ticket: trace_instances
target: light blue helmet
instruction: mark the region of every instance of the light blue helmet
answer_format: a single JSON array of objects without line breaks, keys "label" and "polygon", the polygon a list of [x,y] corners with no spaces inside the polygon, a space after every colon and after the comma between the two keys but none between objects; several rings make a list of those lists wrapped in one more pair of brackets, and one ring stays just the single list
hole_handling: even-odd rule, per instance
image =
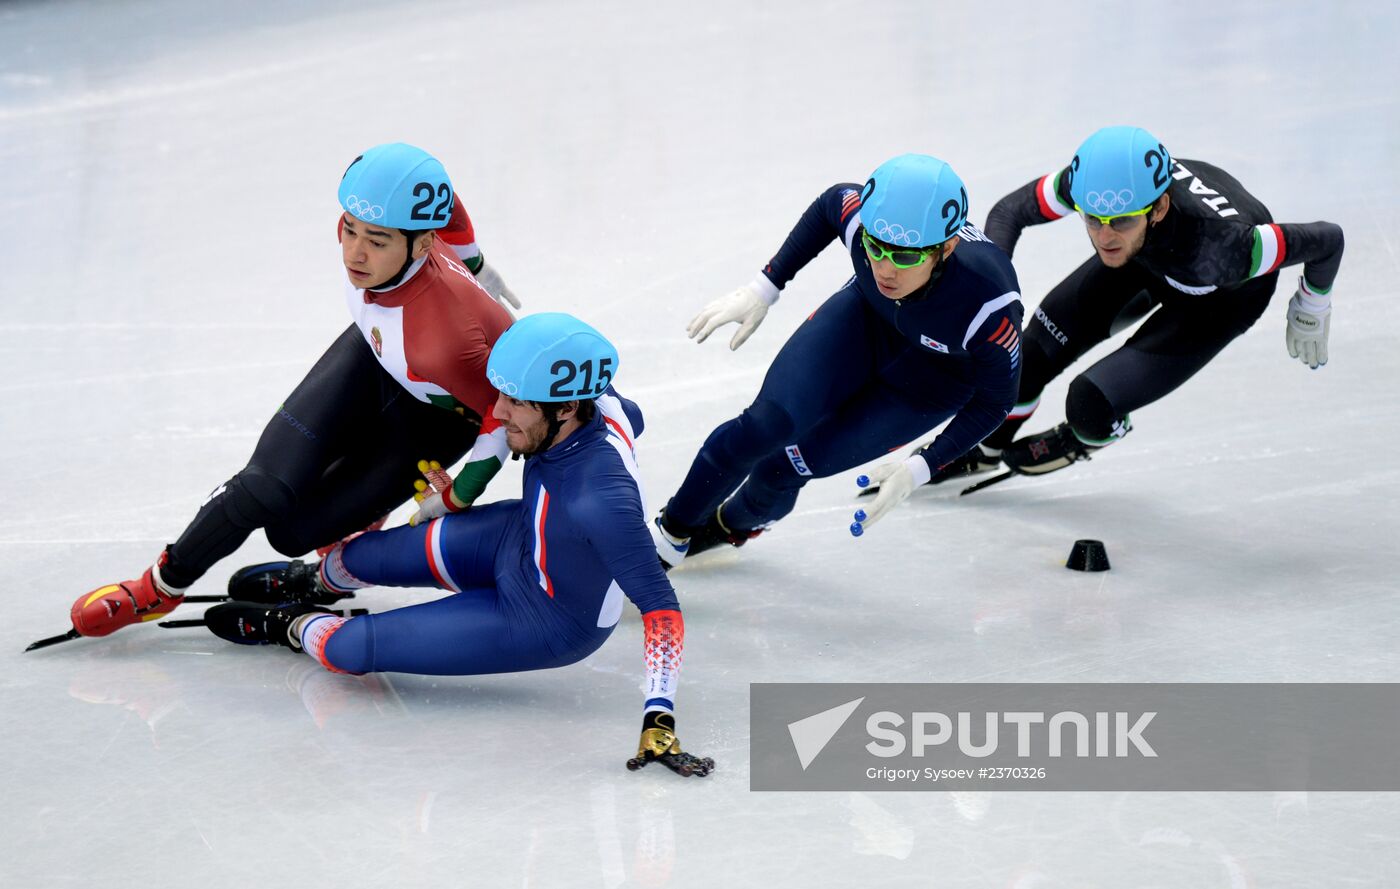
[{"label": "light blue helmet", "polygon": [[595,399],[607,389],[618,367],[618,354],[614,346],[597,330],[573,316],[565,313],[538,313],[518,319],[496,342],[488,358],[487,376],[492,385],[507,396],[524,401],[556,402]]},{"label": "light blue helmet", "polygon": [[1139,211],[1149,206],[1166,191],[1170,183],[1171,158],[1167,150],[1157,138],[1142,128],[1125,126],[1114,126],[1101,129],[1089,137],[1078,149],[1070,166],[1071,175],[1070,190],[1072,199],[1083,212],[1100,217],[1111,217]]},{"label": "light blue helmet", "polygon": [[955,235],[966,223],[968,215],[968,199],[964,183],[946,162],[927,155],[905,154],[885,162],[874,171],[862,191],[861,222],[872,237],[889,244],[908,247],[929,247],[943,243]]},{"label": "light blue helmet", "polygon": [[370,148],[352,162],[342,178],[338,195],[341,206],[358,219],[385,227],[414,231],[443,228],[449,223],[455,194],[443,164],[421,149],[402,143],[391,143]]}]

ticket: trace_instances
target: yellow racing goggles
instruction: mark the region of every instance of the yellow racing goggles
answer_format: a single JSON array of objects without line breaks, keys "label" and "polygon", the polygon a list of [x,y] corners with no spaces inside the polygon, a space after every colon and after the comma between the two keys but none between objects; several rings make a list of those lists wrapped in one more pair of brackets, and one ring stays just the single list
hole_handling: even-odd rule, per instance
[{"label": "yellow racing goggles", "polygon": [[1116,232],[1125,232],[1133,229],[1137,226],[1136,218],[1147,214],[1152,211],[1155,202],[1145,208],[1132,212],[1110,216],[1101,216],[1089,213],[1082,208],[1077,203],[1073,206],[1091,229],[1107,225]]}]

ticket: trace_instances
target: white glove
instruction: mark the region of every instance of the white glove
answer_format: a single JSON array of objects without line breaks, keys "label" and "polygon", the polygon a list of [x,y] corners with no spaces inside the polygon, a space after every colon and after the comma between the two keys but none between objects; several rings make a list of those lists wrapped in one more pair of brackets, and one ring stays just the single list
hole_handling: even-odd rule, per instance
[{"label": "white glove", "polygon": [[411,526],[423,524],[453,512],[461,511],[462,507],[457,506],[452,497],[452,476],[436,461],[419,461],[418,468],[425,480],[414,481],[417,493],[413,497],[419,504],[419,510],[408,520]]},{"label": "white glove", "polygon": [[491,296],[503,305],[507,304],[516,309],[521,308],[521,302],[495,269],[487,264],[484,259],[480,268],[473,276]]},{"label": "white glove", "polygon": [[1304,291],[1300,281],[1300,286],[1289,302],[1285,337],[1290,357],[1297,358],[1314,370],[1328,362],[1327,344],[1330,326],[1330,298],[1313,295]]},{"label": "white glove", "polygon": [[729,343],[731,350],[737,350],[760,325],[770,306],[778,300],[779,291],[764,275],[760,274],[752,282],[708,304],[687,326],[687,335],[698,343],[703,343],[715,329],[727,323],[738,322],[741,326]]},{"label": "white glove", "polygon": [[917,454],[901,462],[880,464],[867,475],[857,478],[857,485],[863,488],[872,485],[878,485],[878,492],[869,508],[857,510],[850,529],[853,536],[861,536],[866,529],[907,498],[915,488],[929,480],[931,473],[927,462]]}]

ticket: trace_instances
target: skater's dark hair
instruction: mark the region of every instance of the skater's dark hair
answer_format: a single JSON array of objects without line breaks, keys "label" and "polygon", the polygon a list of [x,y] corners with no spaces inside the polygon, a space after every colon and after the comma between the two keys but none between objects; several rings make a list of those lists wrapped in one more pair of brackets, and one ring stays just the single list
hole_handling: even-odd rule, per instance
[{"label": "skater's dark hair", "polygon": [[558,402],[529,402],[534,406],[541,410],[546,420],[553,424],[558,420],[559,413],[570,404],[576,405],[576,417],[582,423],[586,424],[592,420],[596,414],[596,400],[585,400]]}]

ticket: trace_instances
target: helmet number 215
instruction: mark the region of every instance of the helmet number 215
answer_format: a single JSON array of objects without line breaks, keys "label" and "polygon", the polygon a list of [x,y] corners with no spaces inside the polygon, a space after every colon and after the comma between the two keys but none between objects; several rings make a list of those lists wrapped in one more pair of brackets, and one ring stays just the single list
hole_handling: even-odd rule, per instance
[{"label": "helmet number 215", "polygon": [[[578,364],[562,358],[551,365],[551,374],[556,377],[549,390],[550,397],[567,399],[574,398],[593,398],[603,394],[612,380],[612,357],[605,357],[598,360],[597,381],[595,386],[593,359],[588,359]],[[581,372],[584,377],[576,389],[569,388]]]}]

